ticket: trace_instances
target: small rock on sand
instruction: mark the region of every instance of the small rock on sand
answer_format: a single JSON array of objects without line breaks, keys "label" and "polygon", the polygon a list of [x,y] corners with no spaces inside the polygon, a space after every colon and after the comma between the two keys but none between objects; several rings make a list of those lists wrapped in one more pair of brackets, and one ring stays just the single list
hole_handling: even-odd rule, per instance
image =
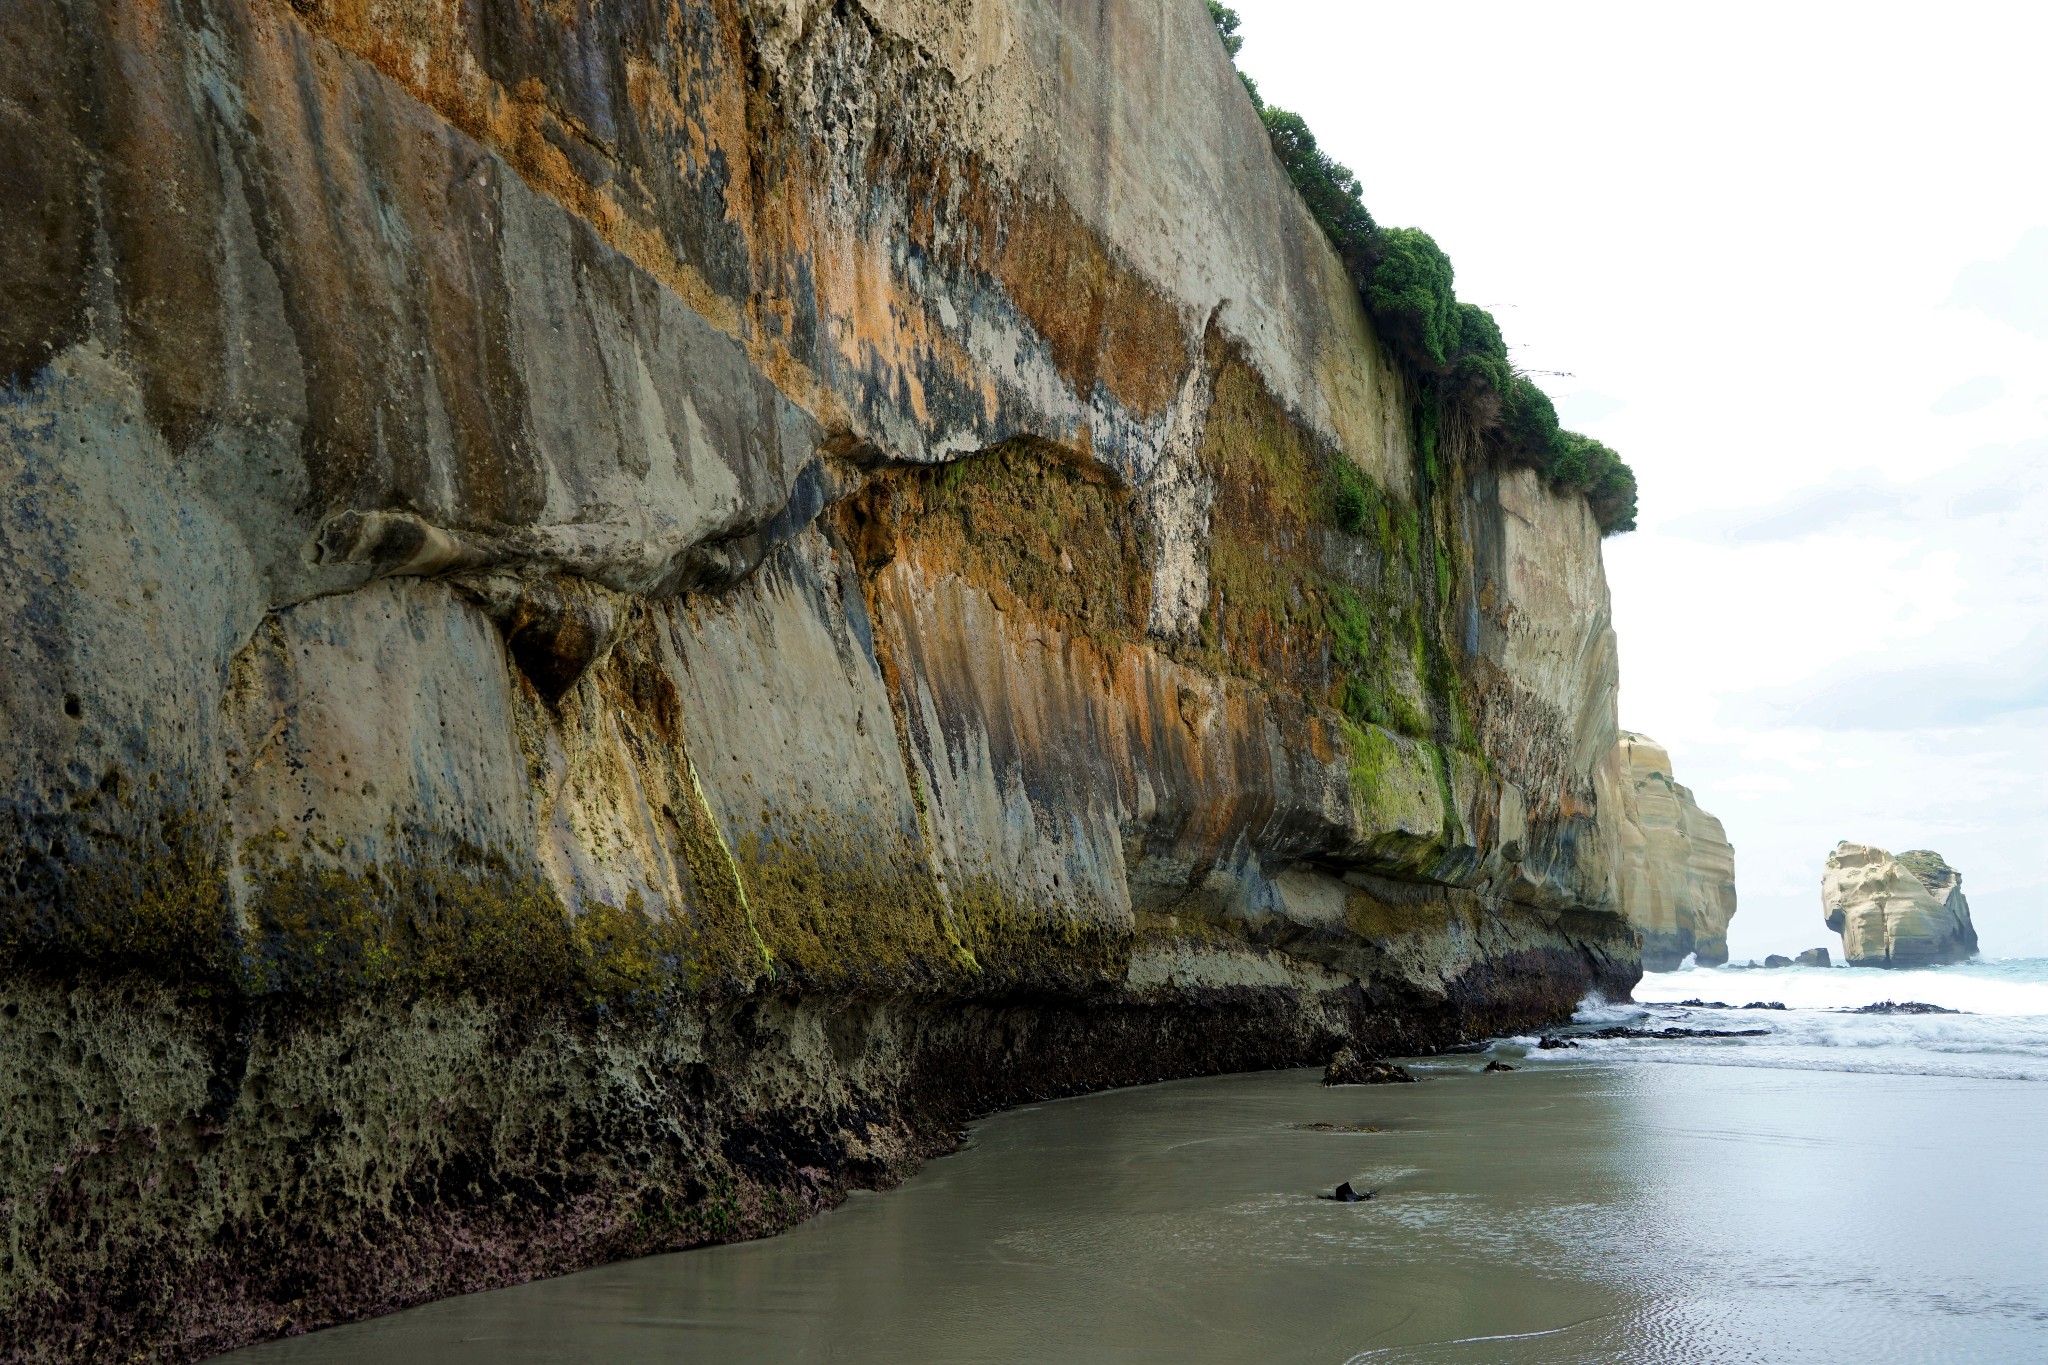
[{"label": "small rock on sand", "polygon": [[1327,1085],[1374,1084],[1412,1082],[1417,1079],[1397,1064],[1363,1056],[1356,1048],[1348,1045],[1339,1050],[1326,1067],[1323,1083]]}]

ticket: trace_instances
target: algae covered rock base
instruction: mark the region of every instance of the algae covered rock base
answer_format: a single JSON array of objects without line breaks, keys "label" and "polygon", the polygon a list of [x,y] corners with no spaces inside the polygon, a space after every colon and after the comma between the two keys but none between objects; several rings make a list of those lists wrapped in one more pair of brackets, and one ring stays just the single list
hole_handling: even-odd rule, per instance
[{"label": "algae covered rock base", "polygon": [[647,1252],[765,1233],[904,1174],[968,1116],[1029,1098],[1201,1073],[1409,1054],[1563,1020],[1589,990],[1623,999],[1640,975],[1639,938],[1621,913],[1626,775],[1615,760],[1617,663],[1600,545],[1634,507],[1618,461],[1567,441],[1483,318],[1456,306],[1418,239],[1386,234],[1309,196],[1198,4],[621,1],[600,6],[328,0],[17,0],[0,12],[0,271],[0,1113],[0,1357],[185,1359],[426,1299]]}]

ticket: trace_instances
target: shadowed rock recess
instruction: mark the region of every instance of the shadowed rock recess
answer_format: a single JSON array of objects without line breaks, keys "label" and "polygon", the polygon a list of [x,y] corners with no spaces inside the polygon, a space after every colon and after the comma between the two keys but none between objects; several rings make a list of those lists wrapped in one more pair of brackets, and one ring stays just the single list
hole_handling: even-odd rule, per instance
[{"label": "shadowed rock recess", "polygon": [[1455,430],[1418,444],[1414,383],[1377,340],[1341,265],[1290,188],[1200,3],[439,0],[11,0],[0,23],[0,1071],[0,1356],[178,1357],[603,1260],[770,1231],[905,1171],[968,1115],[1027,1098],[1196,1073],[1409,1052],[1562,1019],[1589,988],[1625,996],[1640,961],[1615,904],[1615,652],[1594,516]]}]

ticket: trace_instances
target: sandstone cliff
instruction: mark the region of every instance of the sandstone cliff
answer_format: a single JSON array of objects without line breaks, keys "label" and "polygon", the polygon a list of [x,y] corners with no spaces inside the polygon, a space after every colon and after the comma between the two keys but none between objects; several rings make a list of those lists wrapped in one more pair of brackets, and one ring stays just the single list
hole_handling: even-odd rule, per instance
[{"label": "sandstone cliff", "polygon": [[1691,953],[1702,966],[1727,962],[1726,932],[1736,908],[1734,855],[1720,820],[1699,809],[1691,790],[1673,780],[1670,754],[1648,736],[1621,731],[1614,762],[1620,773],[1619,890],[1621,908],[1643,937],[1642,958],[1646,970],[1673,970]]},{"label": "sandstone cliff", "polygon": [[1844,954],[1850,966],[1912,967],[1965,960],[1976,955],[1978,944],[1959,874],[1932,850],[1912,850],[1895,857],[1880,848],[1843,841],[1830,854],[1823,874],[1822,901],[1827,928],[1842,934]]},{"label": "sandstone cliff", "polygon": [[[0,1223],[0,1354],[119,1341],[176,1355],[596,1260],[768,1230],[902,1171],[962,1114],[1025,1097],[1214,1069],[1325,1061],[1341,1044],[1390,1053],[1560,1017],[1589,988],[1625,996],[1639,965],[1615,905],[1614,652],[1596,522],[1584,503],[1418,419],[1416,384],[1378,341],[1342,267],[1286,181],[1200,4],[1033,0],[528,3],[523,0],[20,0],[0,11],[0,261],[10,292],[0,315],[0,996]],[[1340,475],[1366,514],[1337,526],[1326,491]]]}]

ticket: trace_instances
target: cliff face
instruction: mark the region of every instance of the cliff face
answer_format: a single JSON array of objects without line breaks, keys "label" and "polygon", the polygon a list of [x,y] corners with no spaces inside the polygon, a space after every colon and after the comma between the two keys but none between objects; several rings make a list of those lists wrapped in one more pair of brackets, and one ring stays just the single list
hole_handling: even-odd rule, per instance
[{"label": "cliff face", "polygon": [[1959,874],[1931,850],[1912,850],[1895,857],[1880,848],[1843,841],[1830,854],[1823,874],[1822,897],[1826,927],[1842,935],[1845,958],[1851,966],[1911,967],[1967,960],[1977,954],[1978,944]]},{"label": "cliff face", "polygon": [[[11,303],[0,315],[0,625],[11,653],[0,675],[0,1105],[19,1120],[1,1156],[0,1352],[116,1338],[186,1353],[592,1260],[766,1230],[899,1172],[960,1114],[1034,1095],[1222,1068],[1320,1061],[1344,1041],[1394,1052],[1559,1016],[1587,988],[1624,995],[1638,971],[1632,934],[1615,913],[1614,654],[1596,525],[1584,505],[1428,426],[1270,150],[1200,6],[1073,3],[420,3],[395,11],[350,0],[24,0],[0,14],[0,232]],[[1346,531],[1328,511],[1338,481],[1365,504]]]},{"label": "cliff face", "polygon": [[1736,909],[1734,855],[1720,820],[1698,808],[1691,790],[1673,781],[1670,754],[1650,738],[1624,730],[1618,740],[1614,763],[1620,775],[1619,893],[1622,910],[1643,936],[1642,959],[1646,970],[1673,970],[1691,953],[1701,965],[1719,965],[1727,961],[1726,929]]}]

